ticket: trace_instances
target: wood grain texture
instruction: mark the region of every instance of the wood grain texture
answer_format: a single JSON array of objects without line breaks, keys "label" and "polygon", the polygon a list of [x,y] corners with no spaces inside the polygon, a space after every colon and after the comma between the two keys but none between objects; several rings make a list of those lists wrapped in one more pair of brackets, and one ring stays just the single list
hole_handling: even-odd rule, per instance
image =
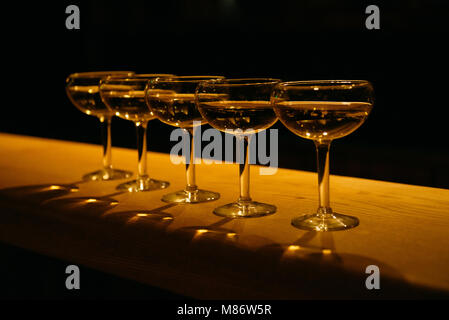
[{"label": "wood grain texture", "polygon": [[[165,190],[134,194],[117,194],[115,186],[122,181],[82,183],[78,192],[62,195],[57,190],[36,194],[33,186],[76,183],[84,173],[99,169],[102,148],[92,145],[4,134],[0,134],[0,241],[22,247],[193,297],[210,299],[233,298],[273,298],[278,299],[313,298],[371,298],[448,296],[449,289],[449,190],[337,176],[331,176],[331,200],[334,211],[359,217],[360,225],[352,230],[324,233],[300,231],[289,224],[292,217],[314,212],[317,204],[317,178],[315,173],[281,169],[271,176],[258,175],[258,167],[252,167],[251,190],[253,199],[277,205],[278,213],[268,217],[239,220],[223,219],[212,214],[213,207],[236,200],[238,194],[238,168],[232,164],[197,165],[197,181],[200,188],[221,192],[219,201],[195,205],[170,205],[160,201],[162,194],[184,188],[184,165],[172,165],[167,154],[149,153],[149,172],[152,177],[169,181],[172,185]],[[136,171],[137,151],[113,148],[114,167]],[[365,268],[372,264],[379,266],[381,274],[381,291],[365,290]],[[72,198],[116,199],[112,205],[98,201],[75,205]]]}]

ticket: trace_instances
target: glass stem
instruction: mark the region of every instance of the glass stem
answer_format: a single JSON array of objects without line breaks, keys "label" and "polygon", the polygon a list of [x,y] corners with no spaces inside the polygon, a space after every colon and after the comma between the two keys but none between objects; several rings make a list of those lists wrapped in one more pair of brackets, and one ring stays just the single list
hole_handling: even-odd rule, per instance
[{"label": "glass stem", "polygon": [[103,169],[108,170],[112,169],[111,156],[111,123],[112,117],[110,116],[103,116],[99,118],[101,125],[102,140],[103,148]]},{"label": "glass stem", "polygon": [[332,214],[332,210],[330,206],[329,189],[329,153],[330,145],[331,141],[314,141],[315,143],[317,154],[317,161],[318,181],[319,197],[319,201],[318,214],[324,217],[327,215]]},{"label": "glass stem", "polygon": [[190,192],[194,192],[198,190],[198,188],[196,184],[195,165],[194,160],[195,159],[194,154],[194,130],[195,129],[192,128],[188,129],[184,129],[189,135],[189,141],[190,145],[189,152],[189,161],[186,161],[186,180],[187,182],[185,191]]},{"label": "glass stem", "polygon": [[148,122],[144,121],[145,122],[136,122],[137,143],[138,155],[138,167],[137,180],[148,177],[147,172],[147,130]]},{"label": "glass stem", "polygon": [[[244,202],[251,201],[250,192],[250,174],[249,153],[249,140],[247,136],[237,136],[237,139],[240,139],[240,143],[243,143],[243,163],[239,163],[239,176],[240,196],[238,202]],[[238,150],[242,150],[239,147]],[[241,155],[239,158],[242,159]]]}]

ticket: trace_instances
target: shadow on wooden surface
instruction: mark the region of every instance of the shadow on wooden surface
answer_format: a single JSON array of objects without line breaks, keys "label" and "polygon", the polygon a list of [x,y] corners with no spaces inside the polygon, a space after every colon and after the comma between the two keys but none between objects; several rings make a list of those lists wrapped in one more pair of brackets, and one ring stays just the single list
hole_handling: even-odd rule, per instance
[{"label": "shadow on wooden surface", "polygon": [[[114,197],[128,193],[114,192],[98,196],[75,196],[78,189],[52,187],[59,184],[22,186],[0,190],[0,205],[2,217],[2,229],[0,240],[44,254],[169,290],[187,296],[206,299],[367,299],[448,298],[448,293],[411,284],[400,270],[383,261],[344,250],[344,244],[336,240],[340,234],[298,231],[298,238],[287,241],[278,235],[274,238],[249,228],[248,220],[222,218],[218,220],[198,216],[202,207],[152,202],[149,192],[132,210],[132,202],[126,197],[117,201]],[[381,290],[366,290],[365,281],[369,275],[365,271],[370,264],[379,267],[381,274]],[[125,209],[120,211],[113,210],[121,202]],[[266,223],[277,222],[266,217]],[[107,193],[107,189],[95,191]],[[140,211],[139,206],[147,206]],[[270,232],[270,224],[265,231]],[[203,220],[211,223],[201,224]]]}]

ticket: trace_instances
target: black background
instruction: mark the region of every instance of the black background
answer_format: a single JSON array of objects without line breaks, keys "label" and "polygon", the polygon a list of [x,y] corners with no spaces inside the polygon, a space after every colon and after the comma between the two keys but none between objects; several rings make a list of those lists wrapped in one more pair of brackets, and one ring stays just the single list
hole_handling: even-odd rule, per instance
[{"label": "black background", "polygon": [[[376,94],[375,107],[367,122],[353,134],[333,143],[331,169],[336,174],[448,188],[449,180],[447,136],[446,127],[448,56],[447,5],[442,1],[431,0],[397,1],[393,3],[380,3],[381,30],[367,30],[365,26],[365,8],[371,3],[360,1],[304,1],[178,0],[154,1],[130,0],[125,2],[101,1],[69,1],[9,4],[3,11],[3,62],[8,86],[3,95],[0,131],[96,143],[100,142],[98,120],[80,113],[67,99],[64,88],[66,76],[74,72],[121,69],[147,73],[202,74],[221,74],[229,78],[267,76],[290,80],[319,79],[367,79],[373,83]],[[301,139],[291,133],[278,122],[275,127],[280,129],[279,166],[315,171],[314,144]],[[169,152],[172,144],[169,140],[170,127],[153,120],[150,124],[149,150]],[[115,119],[113,125],[113,145],[135,148],[135,134],[132,122]],[[81,14],[81,30],[68,30],[65,26],[67,4],[78,4]]]}]

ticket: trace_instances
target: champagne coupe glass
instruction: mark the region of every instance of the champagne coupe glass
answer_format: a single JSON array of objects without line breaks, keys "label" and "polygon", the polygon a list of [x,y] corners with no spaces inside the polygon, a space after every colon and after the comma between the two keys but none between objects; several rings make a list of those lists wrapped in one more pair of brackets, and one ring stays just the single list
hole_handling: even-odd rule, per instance
[{"label": "champagne coupe glass", "polygon": [[291,131],[301,137],[314,141],[316,147],[318,179],[319,205],[316,213],[294,218],[291,222],[293,226],[301,229],[319,231],[333,231],[349,229],[356,226],[360,223],[356,217],[336,213],[330,208],[329,191],[329,149],[332,140],[346,136],[358,129],[367,118],[372,109],[374,98],[374,92],[371,84],[364,80],[319,80],[313,81],[284,82],[278,85],[273,92],[272,101],[275,112],[282,123]]},{"label": "champagne coupe glass", "polygon": [[66,93],[73,104],[81,111],[86,114],[98,117],[101,123],[102,131],[103,157],[103,169],[82,176],[84,181],[95,180],[93,181],[111,180],[129,178],[132,174],[132,172],[112,168],[111,157],[111,120],[114,114],[105,105],[100,98],[99,87],[99,83],[101,79],[111,75],[133,75],[132,71],[103,71],[99,72],[88,72],[71,74],[66,80]]},{"label": "champagne coupe glass", "polygon": [[266,129],[272,126],[277,120],[270,101],[270,96],[273,89],[281,80],[268,78],[251,78],[249,79],[227,79],[203,82],[199,84],[196,94],[196,101],[201,114],[206,121],[214,128],[224,132],[236,135],[237,143],[243,146],[243,155],[239,157],[244,160],[239,166],[240,196],[237,201],[214,209],[216,215],[232,218],[241,218],[265,216],[276,212],[276,207],[272,205],[253,201],[250,196],[249,184],[250,174],[249,153],[249,135]]},{"label": "champagne coupe glass", "polygon": [[147,104],[150,109],[159,120],[169,125],[181,128],[190,136],[190,154],[189,159],[186,159],[186,177],[187,183],[185,189],[173,193],[167,194],[162,197],[162,201],[170,203],[199,203],[216,200],[220,197],[219,193],[200,189],[196,186],[194,144],[194,127],[202,123],[206,123],[199,112],[195,104],[195,98],[194,94],[198,84],[202,81],[213,79],[221,79],[221,76],[179,76],[168,79],[164,78],[159,78],[149,81],[146,92]]},{"label": "champagne coupe glass", "polygon": [[119,117],[123,119],[133,121],[136,127],[137,135],[138,165],[137,179],[118,185],[117,190],[126,190],[130,192],[137,192],[163,189],[169,186],[169,182],[151,179],[147,172],[147,134],[148,122],[156,118],[146,105],[145,96],[145,89],[148,81],[155,78],[173,76],[169,74],[135,74],[130,76],[114,75],[108,77],[100,82],[100,95],[105,105]]}]

